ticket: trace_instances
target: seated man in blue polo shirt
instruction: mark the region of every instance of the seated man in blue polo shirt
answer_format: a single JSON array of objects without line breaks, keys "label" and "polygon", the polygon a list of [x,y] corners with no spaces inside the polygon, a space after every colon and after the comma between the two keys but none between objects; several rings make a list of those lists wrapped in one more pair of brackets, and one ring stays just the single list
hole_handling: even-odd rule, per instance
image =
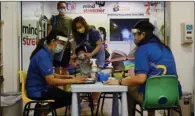
[{"label": "seated man in blue polo shirt", "polygon": [[[145,86],[146,80],[152,76],[157,75],[173,75],[177,76],[177,74],[175,62],[173,55],[169,47],[167,46],[163,43],[161,41],[158,37],[153,34],[154,28],[154,26],[148,21],[140,21],[133,27],[132,31],[135,37],[135,43],[137,47],[135,54],[135,76],[134,76],[130,78],[126,78],[118,80],[109,80],[105,83],[107,84],[114,85],[125,85],[129,87],[128,94],[128,102],[129,116],[135,116],[135,106],[136,102],[141,103],[143,102],[145,90]],[[179,95],[181,96],[182,94],[180,82],[178,86],[179,90]],[[154,111],[148,113],[149,116],[154,116]],[[139,88],[136,87],[139,86]]]},{"label": "seated man in blue polo shirt", "polygon": [[[56,102],[52,103],[52,108],[55,109],[70,105],[71,103],[71,93],[69,92],[65,92],[65,91],[58,88],[55,86],[65,85],[75,83],[81,83],[86,81],[88,79],[82,77],[78,78],[74,78],[73,76],[67,75],[63,75],[55,74],[53,70],[53,55],[62,51],[64,46],[64,41],[68,40],[66,36],[60,33],[54,32],[52,31],[47,37],[40,40],[37,46],[33,52],[32,53],[30,59],[30,64],[28,70],[27,78],[26,83],[27,96],[32,99],[35,100],[46,100],[51,99],[55,101]],[[34,116],[45,116],[51,111],[40,111],[36,110],[34,114]],[[41,106],[40,104],[36,104],[36,108],[44,107],[48,107],[48,105]]]}]

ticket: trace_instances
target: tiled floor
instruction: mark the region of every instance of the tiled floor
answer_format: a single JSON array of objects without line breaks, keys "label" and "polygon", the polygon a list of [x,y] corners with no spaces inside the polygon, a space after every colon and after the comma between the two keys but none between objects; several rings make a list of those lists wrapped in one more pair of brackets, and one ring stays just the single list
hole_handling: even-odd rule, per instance
[{"label": "tiled floor", "polygon": [[[101,115],[101,113],[99,113],[100,115],[99,116],[111,116],[111,112],[112,100],[108,99],[106,99],[105,102],[104,106],[103,115]],[[91,112],[89,106],[88,108],[88,103],[84,103],[83,105],[82,103],[82,108],[81,112],[82,116],[91,116]],[[58,116],[64,116],[65,109],[63,108],[61,109],[60,109],[56,112],[58,112]],[[157,111],[155,116],[160,116],[162,115],[158,112]],[[144,116],[147,116],[147,112],[144,112]],[[141,116],[138,114],[136,114],[136,116]],[[120,107],[119,108],[119,113],[120,111]],[[119,104],[120,105],[120,101]],[[96,109],[95,110],[96,112]]]}]

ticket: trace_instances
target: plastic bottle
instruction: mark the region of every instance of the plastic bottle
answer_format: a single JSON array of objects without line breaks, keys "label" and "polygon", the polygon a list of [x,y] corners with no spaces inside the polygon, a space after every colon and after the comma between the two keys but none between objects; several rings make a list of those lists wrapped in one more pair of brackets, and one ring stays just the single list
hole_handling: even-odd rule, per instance
[{"label": "plastic bottle", "polygon": [[90,59],[92,63],[92,70],[91,77],[96,80],[97,80],[96,75],[98,71],[98,69],[96,63],[96,59]]},{"label": "plastic bottle", "polygon": [[98,70],[97,71],[96,59],[90,59],[92,63],[92,72],[97,72]]}]

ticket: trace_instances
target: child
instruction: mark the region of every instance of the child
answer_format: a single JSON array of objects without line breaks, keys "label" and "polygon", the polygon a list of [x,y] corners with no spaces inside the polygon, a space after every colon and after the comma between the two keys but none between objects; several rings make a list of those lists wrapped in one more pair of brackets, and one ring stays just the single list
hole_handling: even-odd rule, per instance
[{"label": "child", "polygon": [[90,59],[85,56],[86,50],[85,46],[81,46],[77,48],[76,48],[75,52],[77,56],[76,65],[78,65],[80,67],[80,71],[81,75],[86,76],[89,78],[91,78],[91,64]]},{"label": "child", "polygon": [[[75,52],[77,56],[76,64],[80,67],[80,72],[82,76],[88,76],[86,77],[91,78],[91,74],[92,70],[91,68],[92,62],[91,64],[90,59],[85,56],[85,54],[87,51],[85,47],[86,46],[81,46],[77,48],[76,47]],[[92,93],[93,104],[96,105],[97,105],[97,101],[99,96],[99,93]],[[83,99],[84,101],[86,100],[84,99]]]}]

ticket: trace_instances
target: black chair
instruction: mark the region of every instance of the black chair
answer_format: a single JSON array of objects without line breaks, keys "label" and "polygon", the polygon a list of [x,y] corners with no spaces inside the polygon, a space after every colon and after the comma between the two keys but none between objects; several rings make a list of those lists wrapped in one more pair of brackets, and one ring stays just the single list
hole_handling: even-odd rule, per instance
[{"label": "black chair", "polygon": [[163,111],[167,110],[167,112],[168,110],[167,115],[165,113],[164,111],[164,113],[166,116],[171,116],[171,115],[170,111],[173,110],[177,112],[178,114],[179,112],[179,116],[182,116],[182,111],[180,106],[167,107],[166,109],[164,108],[157,108],[149,109],[143,108],[141,104],[139,104],[140,108],[140,110],[136,109],[137,112],[142,116],[143,116],[143,112],[146,111],[150,111],[150,110],[154,111],[159,110],[165,110]]},{"label": "black chair", "polygon": [[[98,102],[96,113],[96,116],[98,116],[100,104],[101,99],[102,99],[101,108],[101,112],[103,115],[103,112],[104,102],[106,98],[109,99],[114,99],[112,98],[114,97],[109,95],[113,95],[113,93],[102,92],[99,97]],[[118,93],[118,99],[122,100],[121,99],[121,93]],[[109,96],[107,96],[108,94]]]}]

